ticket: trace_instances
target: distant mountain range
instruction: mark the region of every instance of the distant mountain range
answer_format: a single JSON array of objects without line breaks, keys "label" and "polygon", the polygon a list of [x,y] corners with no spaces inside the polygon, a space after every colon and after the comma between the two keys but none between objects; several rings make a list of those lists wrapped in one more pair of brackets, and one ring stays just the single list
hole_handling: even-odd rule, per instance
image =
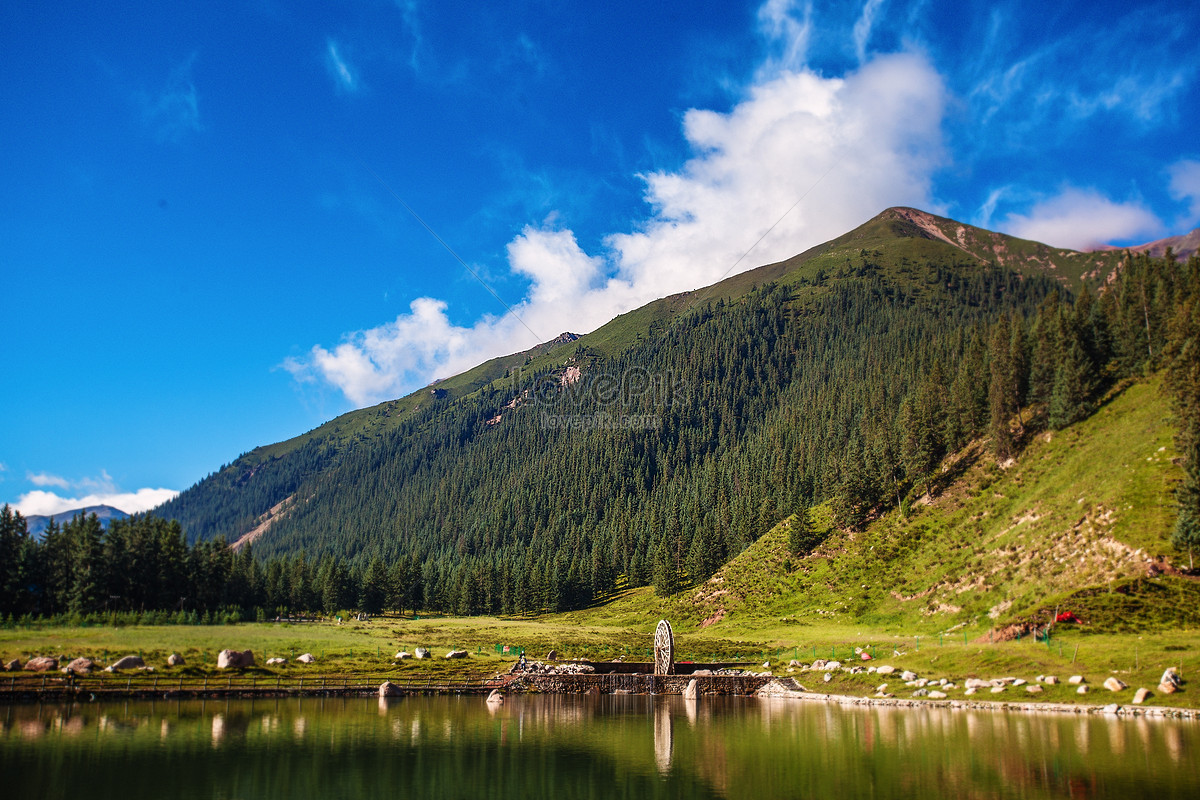
[{"label": "distant mountain range", "polygon": [[67,522],[79,515],[87,516],[94,513],[106,530],[112,520],[129,518],[129,514],[116,508],[106,505],[98,505],[69,510],[50,515],[31,515],[26,518],[29,534],[39,541],[52,520],[57,520],[60,525]]},{"label": "distant mountain range", "polygon": [[1186,259],[1200,250],[1200,228],[1197,228],[1186,234],[1169,237],[1140,245],[1123,248],[1108,246],[1097,248],[1096,252],[1103,251],[1126,250],[1146,253],[1152,257],[1161,258],[1169,246],[1180,261]]}]

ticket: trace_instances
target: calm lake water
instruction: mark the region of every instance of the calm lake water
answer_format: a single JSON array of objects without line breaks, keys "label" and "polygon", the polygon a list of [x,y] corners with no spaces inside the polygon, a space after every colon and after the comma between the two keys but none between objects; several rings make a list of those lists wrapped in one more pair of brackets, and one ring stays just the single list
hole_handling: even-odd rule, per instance
[{"label": "calm lake water", "polygon": [[628,696],[566,697],[512,697],[504,707],[488,708],[480,697],[239,701],[170,701],[0,707],[0,783],[4,796],[19,798],[370,798],[753,798],[1068,798],[1200,798],[1200,726],[1197,722],[934,710],[850,708],[788,700],[720,699]]}]

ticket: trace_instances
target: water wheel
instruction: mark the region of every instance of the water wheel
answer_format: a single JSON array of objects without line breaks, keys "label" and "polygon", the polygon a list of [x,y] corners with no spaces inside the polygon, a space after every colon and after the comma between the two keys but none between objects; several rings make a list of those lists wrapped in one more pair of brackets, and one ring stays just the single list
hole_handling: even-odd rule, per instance
[{"label": "water wheel", "polygon": [[654,675],[669,675],[675,673],[674,661],[673,631],[667,620],[659,620],[654,637]]}]

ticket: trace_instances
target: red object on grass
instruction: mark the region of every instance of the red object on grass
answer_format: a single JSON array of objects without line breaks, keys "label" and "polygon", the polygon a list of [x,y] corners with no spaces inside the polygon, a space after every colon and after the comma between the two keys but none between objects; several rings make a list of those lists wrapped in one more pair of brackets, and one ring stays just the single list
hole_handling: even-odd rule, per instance
[{"label": "red object on grass", "polygon": [[1077,624],[1081,622],[1073,612],[1067,611],[1057,615],[1056,619],[1056,623],[1073,623]]}]

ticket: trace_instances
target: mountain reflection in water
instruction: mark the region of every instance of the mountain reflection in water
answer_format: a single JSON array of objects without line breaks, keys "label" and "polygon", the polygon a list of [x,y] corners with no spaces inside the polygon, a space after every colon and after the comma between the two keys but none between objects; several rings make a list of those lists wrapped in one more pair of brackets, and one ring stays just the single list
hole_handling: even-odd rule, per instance
[{"label": "mountain reflection in water", "polygon": [[168,791],[182,798],[284,796],[289,798],[407,796],[427,798],[511,795],[523,798],[620,797],[740,798],[819,797],[1171,798],[1200,796],[1200,777],[1195,769],[1200,723],[1115,717],[839,706],[798,701],[605,695],[598,697],[514,696],[498,707],[475,697],[134,702],[0,707],[0,769],[7,796],[122,798]]}]

